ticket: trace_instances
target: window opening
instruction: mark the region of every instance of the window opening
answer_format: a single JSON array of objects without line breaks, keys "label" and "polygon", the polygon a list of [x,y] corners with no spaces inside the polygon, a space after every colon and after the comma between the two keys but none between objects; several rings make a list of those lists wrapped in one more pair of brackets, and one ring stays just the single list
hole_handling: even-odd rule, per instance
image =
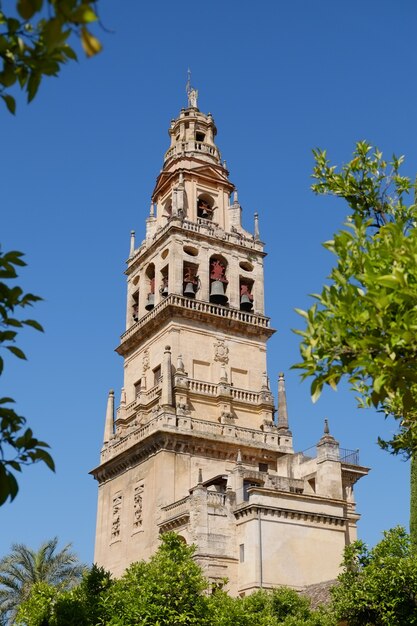
[{"label": "window opening", "polygon": [[162,376],[161,371],[161,367],[160,365],[153,369],[154,379],[154,385],[157,385],[159,382]]},{"label": "window opening", "polygon": [[242,564],[244,561],[245,554],[244,553],[244,544],[240,544],[239,549],[239,559]]},{"label": "window opening", "polygon": [[141,379],[135,383],[134,386],[135,399],[137,402],[140,396],[142,385],[142,381]]}]

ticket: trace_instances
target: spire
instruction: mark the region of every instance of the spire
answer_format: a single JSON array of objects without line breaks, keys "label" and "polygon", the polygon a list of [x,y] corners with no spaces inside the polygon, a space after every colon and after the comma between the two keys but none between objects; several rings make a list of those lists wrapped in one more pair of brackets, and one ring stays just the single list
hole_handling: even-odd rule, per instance
[{"label": "spire", "polygon": [[162,386],[161,403],[164,407],[164,405],[172,406],[173,402],[172,385],[172,377],[171,354],[171,350],[170,346],[165,346],[163,361],[162,378]]},{"label": "spire", "polygon": [[288,416],[286,395],[284,374],[281,372],[278,377],[278,428],[282,430],[288,430]]},{"label": "spire", "polygon": [[131,230],[130,246],[130,250],[129,257],[130,258],[134,255],[135,247],[135,231],[133,230]]},{"label": "spire", "polygon": [[107,443],[111,438],[114,433],[114,391],[110,390],[108,395],[106,415],[105,422],[104,439],[104,443]]},{"label": "spire", "polygon": [[260,238],[259,227],[259,219],[258,214],[256,211],[254,214],[254,238],[257,242]]}]

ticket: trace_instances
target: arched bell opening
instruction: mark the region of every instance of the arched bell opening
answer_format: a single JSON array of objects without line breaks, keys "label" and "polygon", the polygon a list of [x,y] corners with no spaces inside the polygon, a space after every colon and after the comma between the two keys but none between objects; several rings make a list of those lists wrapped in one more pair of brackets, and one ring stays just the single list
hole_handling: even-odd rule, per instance
[{"label": "arched bell opening", "polygon": [[131,323],[137,322],[139,317],[139,275],[137,275],[132,279],[131,288],[130,313],[131,315]]},{"label": "arched bell opening", "polygon": [[183,295],[190,298],[195,298],[199,287],[198,265],[193,263],[188,262],[184,262],[183,267]]},{"label": "arched bell opening", "polygon": [[147,280],[147,301],[145,307],[146,310],[149,311],[153,309],[155,305],[155,267],[153,263],[150,263],[147,268],[145,273]]},{"label": "arched bell opening", "polygon": [[164,298],[168,296],[168,283],[169,271],[169,267],[167,264],[165,267],[161,269],[161,285],[159,291],[162,297]]},{"label": "arched bell opening", "polygon": [[253,287],[254,281],[244,277],[240,277],[239,283],[240,289],[240,310],[250,312],[253,308]]},{"label": "arched bell opening", "polygon": [[197,203],[197,215],[198,219],[201,219],[211,221],[213,220],[214,210],[214,200],[209,194],[203,193],[198,196]]},{"label": "arched bell opening", "polygon": [[227,261],[220,255],[213,255],[210,259],[210,294],[209,298],[212,303],[225,305],[228,303],[227,288],[228,284],[227,275]]},{"label": "arched bell opening", "polygon": [[138,321],[139,312],[139,289],[137,289],[132,295],[131,307],[131,311],[133,323]]}]

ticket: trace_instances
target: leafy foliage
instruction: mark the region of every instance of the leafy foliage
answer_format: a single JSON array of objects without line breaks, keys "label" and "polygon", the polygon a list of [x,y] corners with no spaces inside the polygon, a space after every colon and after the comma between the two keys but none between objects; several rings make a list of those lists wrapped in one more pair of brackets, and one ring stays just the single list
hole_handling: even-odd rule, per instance
[{"label": "leafy foliage", "polygon": [[319,397],[325,384],[335,389],[342,377],[346,377],[358,396],[359,405],[365,407],[373,406],[398,420],[399,428],[393,439],[387,442],[380,440],[380,444],[391,451],[411,454],[417,447],[417,281],[417,205],[405,202],[415,186],[409,179],[399,173],[403,158],[393,157],[389,164],[384,160],[382,153],[365,142],[358,142],[351,161],[338,172],[335,166],[330,166],[325,151],[314,151],[316,162],[313,176],[317,182],[311,187],[316,194],[330,194],[344,199],[352,210],[347,219],[346,228],[337,232],[332,240],[322,245],[336,256],[336,263],[322,292],[313,296],[317,302],[307,311],[297,310],[306,322],[306,329],[295,331],[302,336],[301,349],[302,362],[294,366],[303,370],[302,378],[313,377],[311,391],[314,402]]},{"label": "leafy foliage", "polygon": [[335,623],[330,613],[323,611],[312,611],[309,606],[309,601],[293,590],[285,587],[281,587],[271,591],[259,590],[243,598],[232,598],[220,589],[208,599],[211,623],[217,626],[252,626],[256,624],[260,626],[331,626]]},{"label": "leafy foliage", "polygon": [[[27,465],[40,461],[44,462],[50,469],[54,470],[54,463],[50,455],[45,449],[50,446],[35,438],[30,428],[25,428],[26,419],[16,413],[10,405],[14,402],[12,398],[4,397],[0,399],[0,505],[4,503],[9,496],[12,501],[18,492],[18,484],[14,474],[21,471],[23,465]],[[24,353],[16,344],[18,330],[26,326],[42,331],[42,326],[36,321],[32,319],[19,319],[16,315],[19,310],[34,305],[40,298],[30,293],[24,293],[20,287],[6,282],[17,278],[16,268],[27,265],[22,258],[23,254],[14,250],[3,254],[0,249],[0,346],[15,356],[20,359],[27,359]],[[4,366],[4,360],[0,355],[0,375]]]},{"label": "leafy foliage", "polygon": [[308,601],[291,589],[283,588],[269,592],[261,590],[245,598],[232,598],[218,586],[212,589],[213,593],[209,596],[210,585],[193,559],[194,547],[187,546],[176,533],[166,533],[156,554],[146,563],[142,561],[131,565],[119,580],[112,581],[109,574],[102,569],[95,566],[84,576],[80,585],[68,591],[63,592],[50,586],[36,584],[28,598],[20,607],[16,623],[19,626],[69,626],[75,623],[79,626],[136,626],[140,624],[154,624],[160,626],[184,626],[194,624],[201,626],[293,626],[334,626],[335,622],[328,612],[310,610]]},{"label": "leafy foliage", "polygon": [[417,624],[417,560],[411,545],[410,537],[405,532],[403,528],[398,527],[384,533],[384,539],[371,550],[360,540],[345,548],[344,571],[339,577],[340,585],[333,587],[333,608],[337,617],[348,621],[349,626],[401,626]]},{"label": "leafy foliage", "polygon": [[176,533],[167,533],[162,536],[162,544],[157,552],[148,563],[141,562],[131,565],[122,577],[111,586],[103,604],[104,612],[101,620],[110,626],[135,626],[139,623],[159,624],[159,626],[170,626],[196,624],[200,625],[205,623],[206,611],[206,603],[203,594],[208,585],[199,567],[193,560],[194,547],[186,545]]},{"label": "leafy foliage", "polygon": [[48,76],[57,76],[63,64],[70,60],[78,60],[74,50],[68,43],[71,33],[79,36],[85,53],[90,57],[101,51],[101,43],[90,31],[90,24],[98,20],[95,0],[18,0],[15,11],[5,15],[0,1],[0,96],[4,101],[9,111],[15,114],[16,102],[10,91],[15,85],[26,91],[28,103],[35,97],[43,77]]},{"label": "leafy foliage", "polygon": [[79,582],[85,567],[78,562],[77,556],[70,550],[70,544],[57,552],[58,539],[54,538],[42,544],[39,550],[35,551],[22,544],[13,544],[11,553],[0,560],[0,611],[6,622],[13,623],[20,606],[30,598],[32,590],[36,589],[36,594],[31,600],[31,610],[37,615],[42,615],[55,599],[58,591],[64,591],[71,588]]},{"label": "leafy foliage", "polygon": [[20,605],[16,619],[16,624],[24,626],[74,626],[96,626],[99,622],[102,611],[100,604],[102,595],[109,588],[112,583],[110,574],[102,568],[93,565],[91,569],[84,572],[80,585],[68,591],[63,591],[58,588],[46,583],[35,583],[27,600]]}]

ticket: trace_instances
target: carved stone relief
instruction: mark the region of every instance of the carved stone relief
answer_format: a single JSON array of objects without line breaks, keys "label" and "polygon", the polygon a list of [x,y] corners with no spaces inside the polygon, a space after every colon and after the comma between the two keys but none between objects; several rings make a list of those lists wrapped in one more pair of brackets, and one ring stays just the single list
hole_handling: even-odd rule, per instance
[{"label": "carved stone relief", "polygon": [[122,499],[122,495],[120,494],[113,498],[112,509],[112,518],[111,539],[113,540],[118,538],[120,534],[121,518]]},{"label": "carved stone relief", "polygon": [[228,354],[229,354],[229,350],[225,342],[225,340],[218,340],[214,345],[214,360],[225,364],[228,363],[229,359]]},{"label": "carved stone relief", "polygon": [[143,371],[144,373],[149,369],[150,365],[149,350],[147,349],[144,351],[142,365],[143,363]]},{"label": "carved stone relief", "polygon": [[140,484],[135,487],[134,494],[134,517],[133,524],[134,528],[139,530],[142,526],[143,520],[142,516],[143,506],[143,498],[144,484]]}]

